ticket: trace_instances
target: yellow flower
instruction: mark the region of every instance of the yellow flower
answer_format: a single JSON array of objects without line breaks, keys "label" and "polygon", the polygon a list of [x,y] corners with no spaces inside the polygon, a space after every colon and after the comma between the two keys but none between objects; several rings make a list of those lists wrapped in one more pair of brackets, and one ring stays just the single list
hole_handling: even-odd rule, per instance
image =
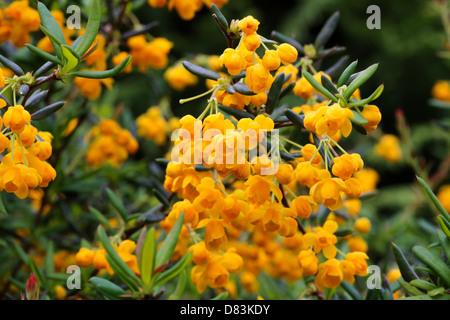
[{"label": "yellow flower", "polygon": [[347,191],[348,188],[344,182],[344,181],[338,178],[331,178],[329,172],[325,170],[323,173],[323,177],[321,181],[312,186],[310,190],[310,194],[315,202],[317,203],[320,201],[323,205],[331,210],[338,210],[342,208],[343,204],[341,194],[342,191]]},{"label": "yellow flower", "polygon": [[31,114],[20,105],[17,105],[9,108],[3,117],[3,122],[5,127],[9,127],[13,133],[20,133],[24,130],[26,125],[31,121]]},{"label": "yellow flower", "polygon": [[363,234],[367,234],[370,231],[371,227],[371,223],[369,219],[365,217],[363,217],[356,220],[354,226],[355,230]]},{"label": "yellow flower", "polygon": [[355,273],[359,276],[366,276],[368,267],[366,260],[369,259],[366,253],[364,252],[355,251],[347,254],[345,259],[353,264],[355,268]]},{"label": "yellow flower", "polygon": [[442,185],[439,189],[437,195],[436,195],[439,201],[447,212],[450,212],[450,185]]},{"label": "yellow flower", "polygon": [[236,75],[240,73],[244,68],[244,64],[245,62],[242,56],[235,50],[231,48],[227,48],[220,57],[219,60],[221,66],[225,66],[227,69],[229,74],[232,75]]},{"label": "yellow flower", "polygon": [[342,180],[346,180],[350,178],[354,172],[358,171],[362,169],[362,162],[361,157],[357,154],[344,154],[339,157],[334,158],[334,164],[332,168],[332,171],[334,175],[342,179]]},{"label": "yellow flower", "polygon": [[314,275],[317,273],[319,260],[316,256],[314,252],[311,250],[302,250],[298,255],[297,259],[298,259],[299,264],[302,268],[303,273],[308,276]]},{"label": "yellow flower", "polygon": [[286,65],[294,63],[297,59],[298,55],[298,52],[296,48],[291,45],[287,43],[282,43],[282,44],[278,46],[277,51],[282,63]]},{"label": "yellow flower", "polygon": [[245,80],[246,85],[255,93],[261,93],[269,90],[273,82],[273,77],[270,72],[263,64],[258,63],[252,66],[247,69]]},{"label": "yellow flower", "polygon": [[246,34],[251,34],[257,32],[260,22],[253,17],[254,16],[249,15],[238,22],[238,27],[240,30]]},{"label": "yellow flower", "polygon": [[170,67],[165,71],[164,75],[164,79],[169,83],[170,87],[178,91],[182,91],[187,87],[196,85],[198,81],[198,78],[187,70],[180,64],[177,64],[171,67]]},{"label": "yellow flower", "polygon": [[436,82],[432,89],[431,93],[434,98],[440,100],[446,101],[450,101],[450,86],[449,82],[444,80],[441,80]]},{"label": "yellow flower", "polygon": [[264,55],[262,59],[262,63],[266,69],[270,70],[271,71],[275,70],[279,68],[281,63],[281,60],[276,50],[266,50]]},{"label": "yellow flower", "polygon": [[317,289],[321,291],[325,288],[337,288],[340,284],[344,278],[344,275],[339,262],[336,258],[327,260],[326,262],[320,264],[318,273],[315,278],[315,282]]},{"label": "yellow flower", "polygon": [[386,159],[391,162],[398,162],[402,156],[402,152],[399,139],[395,135],[389,134],[384,134],[381,138],[377,144],[376,144],[374,149],[376,154]]},{"label": "yellow flower", "polygon": [[338,224],[332,220],[327,220],[323,226],[324,227],[316,227],[313,232],[308,232],[304,235],[303,239],[305,246],[309,247],[313,246],[313,250],[317,253],[322,251],[324,255],[327,259],[335,258],[337,251],[335,245],[337,242],[337,237],[333,234],[338,228]]},{"label": "yellow flower", "polygon": [[93,264],[94,255],[95,255],[94,251],[91,250],[87,248],[81,248],[77,253],[75,257],[77,265],[81,267],[87,268]]}]

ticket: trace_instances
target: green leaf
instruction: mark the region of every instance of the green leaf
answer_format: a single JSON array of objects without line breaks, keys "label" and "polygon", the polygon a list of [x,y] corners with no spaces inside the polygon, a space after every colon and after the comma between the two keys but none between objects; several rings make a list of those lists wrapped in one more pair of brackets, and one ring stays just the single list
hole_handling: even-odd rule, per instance
[{"label": "green leaf", "polygon": [[16,75],[18,75],[20,76],[25,74],[23,70],[17,64],[0,54],[0,63],[2,64],[9,69]]},{"label": "green leaf", "polygon": [[219,21],[225,29],[227,29],[229,25],[225,17],[219,8],[213,3],[211,6],[211,10],[213,14],[215,14]]},{"label": "green leaf", "polygon": [[351,75],[354,71],[358,63],[357,59],[356,61],[353,62],[344,70],[339,78],[337,83],[337,87],[340,87],[344,85],[349,79]]},{"label": "green leaf", "polygon": [[436,288],[429,291],[428,294],[429,296],[433,297],[447,293],[446,292],[446,291],[444,287],[438,287],[440,288]]},{"label": "green leaf", "polygon": [[57,57],[62,61],[64,58],[62,54],[61,46],[66,43],[61,42],[54,34],[53,34],[46,28],[42,25],[40,25],[40,28],[41,30],[50,40],[54,49],[54,51]]},{"label": "green leaf", "polygon": [[430,282],[420,279],[415,279],[410,282],[411,285],[419,289],[426,290],[424,291],[429,291],[437,288],[438,287],[434,284]]},{"label": "green leaf", "polygon": [[72,48],[71,47],[66,45],[61,45],[63,55],[65,59],[65,62],[62,71],[63,74],[67,73],[74,69],[76,67],[77,67],[80,62],[80,57],[76,51]]},{"label": "green leaf", "polygon": [[63,107],[65,103],[64,101],[60,101],[52,104],[41,109],[32,114],[31,117],[32,121],[37,121],[42,120],[50,116],[56,112]]},{"label": "green leaf", "polygon": [[190,262],[192,258],[193,253],[190,251],[181,259],[174,265],[169,269],[163,272],[158,274],[153,278],[153,282],[154,282],[152,286],[153,288],[161,285],[165,283],[175,277],[185,269],[186,267]]},{"label": "green leaf", "polygon": [[398,246],[393,243],[392,243],[394,255],[396,261],[400,271],[404,280],[409,281],[411,281],[415,279],[420,279],[417,275],[413,270],[409,263],[406,259],[401,250]]},{"label": "green leaf", "polygon": [[59,25],[51,13],[47,8],[42,2],[38,2],[38,10],[42,25],[46,31],[45,33],[49,38],[54,48],[56,54],[62,61],[62,52],[60,46],[62,44],[66,44],[64,34]]},{"label": "green leaf", "polygon": [[354,118],[350,118],[351,122],[352,122],[358,125],[362,126],[368,123],[368,120],[367,120],[358,112],[354,110],[351,110],[354,116],[352,117]]},{"label": "green leaf", "polygon": [[110,266],[114,272],[114,274],[120,278],[123,282],[125,284],[134,292],[138,292],[139,288],[136,283],[126,272],[119,264],[118,261],[113,258],[109,255],[105,255],[106,259]]},{"label": "green leaf", "polygon": [[126,209],[122,202],[118,197],[111,189],[107,188],[106,190],[108,198],[113,206],[117,211],[125,222],[129,219],[127,210]]},{"label": "green leaf", "polygon": [[339,19],[340,16],[339,11],[333,13],[325,23],[315,40],[314,45],[317,49],[324,47],[324,46],[330,38],[336,29]]},{"label": "green leaf", "polygon": [[54,245],[52,241],[50,241],[48,245],[47,250],[45,257],[45,270],[46,274],[49,274],[54,273],[55,269],[54,260]]},{"label": "green leaf", "polygon": [[184,218],[185,214],[182,212],[177,221],[166,237],[163,243],[156,254],[155,262],[155,266],[158,267],[163,264],[170,260],[173,254],[178,241],[181,230],[184,224]]},{"label": "green leaf", "polygon": [[36,263],[33,257],[31,256],[29,256],[29,264],[31,271],[35,274],[36,278],[41,286],[45,288],[46,286],[46,282],[41,269],[40,268]]},{"label": "green leaf", "polygon": [[424,294],[424,293],[417,288],[404,281],[399,281],[399,283],[405,291],[414,296],[420,296]]},{"label": "green leaf", "polygon": [[336,231],[335,234],[337,237],[345,237],[352,234],[355,231],[352,229],[346,228],[348,229],[344,229],[338,230]]},{"label": "green leaf", "polygon": [[111,226],[108,220],[102,213],[93,207],[91,207],[90,205],[89,210],[96,219],[96,220],[102,224],[104,224],[107,228],[111,228]]},{"label": "green leaf", "polygon": [[320,93],[329,99],[336,103],[340,102],[339,101],[339,99],[330,92],[317,81],[310,73],[305,70],[303,70],[302,73],[303,77]]},{"label": "green leaf", "polygon": [[97,234],[101,243],[103,247],[107,253],[106,257],[110,263],[112,268],[116,267],[127,279],[127,284],[132,284],[133,289],[137,290],[136,283],[140,283],[141,281],[122,259],[116,251],[110,242],[104,229],[100,224],[97,230]]},{"label": "green leaf", "polygon": [[226,300],[228,298],[229,294],[228,292],[224,292],[211,299],[212,300]]},{"label": "green leaf", "polygon": [[234,86],[233,85],[229,85],[226,87],[226,91],[231,95],[233,95],[237,92]]},{"label": "green leaf", "polygon": [[255,119],[255,116],[245,111],[230,107],[220,104],[218,104],[219,109],[234,117],[239,120],[239,119],[248,118]]},{"label": "green leaf", "polygon": [[285,109],[284,112],[287,118],[296,126],[301,129],[304,129],[304,116],[302,115],[297,114],[296,112],[291,109]]},{"label": "green leaf", "polygon": [[324,75],[321,75],[321,82],[325,89],[326,89],[331,93],[334,95],[337,94],[339,94],[339,92],[335,86],[329,78]]},{"label": "green leaf", "polygon": [[282,88],[279,99],[281,100],[282,98],[286,96],[292,92],[296,84],[296,82],[290,82],[283,88]]},{"label": "green leaf", "polygon": [[238,82],[231,86],[237,91],[237,92],[243,95],[255,95],[245,83]]},{"label": "green leaf", "polygon": [[450,269],[440,258],[424,247],[420,246],[414,246],[412,250],[417,257],[425,264],[437,274],[444,282],[448,286],[450,286]]},{"label": "green leaf", "polygon": [[429,102],[430,106],[437,108],[438,108],[449,111],[450,109],[450,103],[448,102],[436,99],[430,99]]},{"label": "green leaf", "polygon": [[378,98],[382,93],[384,89],[384,84],[382,84],[367,98],[365,99],[352,102],[348,103],[347,105],[348,107],[363,106]]},{"label": "green leaf", "polygon": [[0,194],[0,214],[7,215],[8,215],[7,209],[6,208],[4,204],[3,195],[4,194]]},{"label": "green leaf", "polygon": [[76,71],[69,73],[69,75],[83,78],[98,79],[105,79],[111,77],[113,77],[118,74],[124,69],[128,66],[131,61],[131,56],[129,56],[123,60],[119,65],[112,69],[104,71]]},{"label": "green leaf", "polygon": [[273,82],[268,94],[268,96],[265,109],[268,114],[271,114],[277,105],[279,101],[282,88],[283,85],[285,81],[285,77],[284,73],[280,73],[275,79]]},{"label": "green leaf", "polygon": [[344,281],[342,281],[340,286],[351,296],[353,300],[363,300],[362,296],[361,295],[356,289],[354,286]]},{"label": "green leaf", "polygon": [[449,221],[450,221],[450,216],[439,201],[431,189],[423,179],[417,176],[418,177],[416,177],[419,183],[422,187],[434,205],[441,214]]},{"label": "green leaf", "polygon": [[172,299],[175,300],[180,300],[185,289],[187,281],[187,273],[185,268],[184,270],[180,272],[180,276],[175,290],[173,294],[172,295]]},{"label": "green leaf", "polygon": [[215,72],[202,67],[188,61],[183,61],[182,63],[185,68],[193,74],[198,76],[203,77],[208,79],[217,80],[221,78],[221,75]]},{"label": "green leaf", "polygon": [[141,276],[143,283],[145,293],[149,294],[150,286],[153,273],[155,267],[156,245],[156,235],[155,228],[151,228],[147,233],[144,241],[142,245],[140,256],[140,263],[139,268]]},{"label": "green leaf", "polygon": [[450,222],[444,217],[440,215],[437,218],[439,223],[442,230],[449,239],[450,237]]},{"label": "green leaf", "polygon": [[115,284],[105,279],[98,277],[93,277],[88,280],[94,285],[94,286],[98,292],[99,292],[107,298],[113,300],[121,300],[125,298],[120,296],[126,296],[130,294]]},{"label": "green leaf", "polygon": [[101,10],[99,0],[91,0],[91,3],[89,17],[85,32],[82,38],[75,48],[76,52],[81,56],[89,49],[97,36],[101,20]]},{"label": "green leaf", "polygon": [[15,250],[19,257],[26,266],[29,266],[29,259],[27,254],[23,249],[23,248],[19,246],[20,245],[15,242],[13,242],[13,245]]},{"label": "green leaf", "polygon": [[369,289],[367,292],[365,300],[378,300],[378,299],[380,295],[380,289]]},{"label": "green leaf", "polygon": [[346,102],[352,96],[354,92],[372,76],[377,69],[379,64],[373,64],[359,74],[349,85],[344,91],[343,94],[343,98]]}]

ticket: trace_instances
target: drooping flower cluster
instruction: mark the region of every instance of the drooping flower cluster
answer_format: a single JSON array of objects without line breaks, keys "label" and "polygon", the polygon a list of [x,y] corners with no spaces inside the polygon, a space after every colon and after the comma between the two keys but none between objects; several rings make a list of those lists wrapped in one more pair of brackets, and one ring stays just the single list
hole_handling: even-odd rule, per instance
[{"label": "drooping flower cluster", "polygon": [[136,120],[137,130],[137,134],[140,136],[153,141],[158,145],[163,146],[167,141],[169,133],[175,130],[179,127],[179,118],[173,117],[167,120],[164,116],[162,111],[160,107],[156,106],[152,106],[143,114],[139,116]]},{"label": "drooping flower cluster", "polygon": [[128,130],[121,128],[119,124],[115,121],[110,119],[103,119],[99,125],[92,128],[89,136],[90,144],[87,151],[87,160],[89,165],[97,167],[107,163],[111,164],[113,166],[118,167],[132,154],[136,153],[138,148],[138,143],[137,141]]},{"label": "drooping flower cluster", "polygon": [[22,199],[28,197],[30,191],[42,187],[47,187],[50,181],[56,179],[56,171],[47,161],[52,154],[52,135],[47,132],[41,132],[31,124],[31,117],[29,112],[19,105],[9,107],[0,119],[0,153],[7,152],[1,159],[0,168],[0,191],[4,190],[9,193],[13,193],[18,197]]},{"label": "drooping flower cluster", "polygon": [[228,0],[148,0],[148,4],[153,8],[164,8],[166,5],[171,12],[174,9],[180,17],[184,20],[192,20],[195,16],[196,13],[202,9],[204,5],[209,9],[213,3],[220,8],[228,2]]}]

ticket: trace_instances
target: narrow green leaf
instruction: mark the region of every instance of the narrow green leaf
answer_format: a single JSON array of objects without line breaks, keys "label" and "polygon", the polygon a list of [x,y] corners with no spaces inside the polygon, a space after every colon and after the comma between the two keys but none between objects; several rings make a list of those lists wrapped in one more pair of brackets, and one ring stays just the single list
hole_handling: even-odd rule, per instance
[{"label": "narrow green leaf", "polygon": [[353,118],[350,118],[351,122],[352,122],[358,125],[363,126],[363,125],[368,123],[368,120],[367,120],[358,112],[354,110],[351,110],[353,114]]},{"label": "narrow green leaf", "polygon": [[363,300],[362,296],[361,295],[356,289],[354,286],[344,281],[342,281],[340,286],[351,296],[353,300]]},{"label": "narrow green leaf", "polygon": [[54,260],[54,245],[52,241],[50,241],[48,245],[47,250],[45,257],[45,270],[46,274],[49,274],[54,273],[55,269]]},{"label": "narrow green leaf", "polygon": [[40,77],[43,74],[47,72],[60,62],[56,57],[52,55],[52,57],[56,58],[55,62],[51,61],[49,61],[43,64],[39,69],[34,72],[33,76],[36,78]]},{"label": "narrow green leaf", "polygon": [[52,104],[41,109],[33,113],[31,116],[32,121],[37,121],[42,120],[50,116],[56,112],[63,107],[65,103],[64,101],[60,101]]},{"label": "narrow green leaf", "polygon": [[73,42],[71,47],[74,49],[76,49],[79,44],[81,41],[83,37],[84,36],[80,36],[76,38],[74,42]]},{"label": "narrow green leaf", "polygon": [[339,92],[335,86],[329,78],[323,75],[321,77],[321,82],[325,89],[326,89],[331,93],[334,95],[337,94],[339,94]]},{"label": "narrow green leaf", "polygon": [[13,245],[15,250],[19,257],[26,266],[29,266],[29,259],[27,254],[20,245],[15,242],[13,242]]},{"label": "narrow green leaf", "polygon": [[180,300],[185,289],[187,282],[187,274],[186,269],[185,269],[180,272],[180,276],[175,290],[173,294],[172,295],[172,299],[175,300]]},{"label": "narrow green leaf", "polygon": [[4,56],[0,54],[0,63],[2,64],[9,69],[16,75],[18,75],[20,76],[25,74],[23,70],[15,63]]},{"label": "narrow green leaf", "polygon": [[420,246],[414,246],[412,250],[417,257],[425,264],[437,274],[444,282],[448,286],[450,286],[450,269],[440,258],[424,247]]},{"label": "narrow green leaf", "polygon": [[111,226],[108,220],[102,213],[95,208],[90,206],[89,209],[89,210],[96,219],[99,222],[104,225],[108,228],[111,228]]},{"label": "narrow green leaf", "polygon": [[441,214],[449,221],[450,221],[450,216],[439,201],[433,192],[427,184],[423,179],[417,176],[417,179],[419,183],[425,191],[428,196],[434,205]]},{"label": "narrow green leaf", "polygon": [[330,38],[336,29],[339,19],[340,15],[339,11],[337,11],[332,14],[325,23],[324,25],[317,36],[314,43],[314,46],[318,49],[322,48],[327,42]]},{"label": "narrow green leaf", "polygon": [[231,95],[233,95],[237,92],[234,86],[233,85],[229,85],[226,87],[226,91]]},{"label": "narrow green leaf", "polygon": [[352,234],[355,231],[352,229],[343,229],[336,231],[335,234],[337,237],[345,237]]},{"label": "narrow green leaf", "polygon": [[449,239],[450,237],[450,222],[444,217],[440,215],[437,218],[439,223],[442,230]]},{"label": "narrow green leaf", "polygon": [[438,287],[434,284],[430,282],[420,279],[415,279],[410,282],[411,285],[417,288],[422,290],[429,291],[437,288]]},{"label": "narrow green leaf", "polygon": [[369,289],[367,292],[365,300],[378,300],[378,299],[380,296],[380,289]]},{"label": "narrow green leaf", "polygon": [[108,198],[113,206],[117,211],[119,213],[121,217],[124,221],[128,221],[129,217],[128,218],[128,213],[125,207],[122,202],[118,197],[111,189],[107,188],[106,190]]},{"label": "narrow green leaf", "polygon": [[97,229],[97,234],[101,243],[103,247],[107,253],[107,258],[109,257],[120,269],[128,278],[136,282],[136,283],[140,283],[140,279],[136,275],[120,257],[110,242],[104,229],[100,224]]},{"label": "narrow green leaf", "polygon": [[383,84],[379,86],[368,98],[361,100],[348,103],[347,106],[352,107],[359,106],[363,106],[378,98],[382,93],[384,89],[384,84]]},{"label": "narrow green leaf", "polygon": [[177,221],[166,237],[163,243],[156,254],[155,262],[155,266],[157,267],[170,260],[172,256],[178,241],[181,230],[184,224],[184,218],[185,214],[182,212]]},{"label": "narrow green leaf", "polygon": [[33,92],[26,102],[24,106],[24,108],[28,110],[43,101],[43,99],[47,96],[48,92],[48,90],[40,91],[40,89],[37,89],[37,90]]},{"label": "narrow green leaf", "polygon": [[45,288],[46,286],[46,282],[41,269],[40,268],[36,263],[33,257],[31,256],[29,256],[29,264],[31,271],[35,274],[36,278],[41,286]]},{"label": "narrow green leaf", "polygon": [[138,292],[139,288],[136,283],[124,269],[120,266],[119,261],[113,258],[109,255],[106,255],[106,259],[110,266],[113,270],[115,275],[119,277],[123,282],[125,284],[134,292]]},{"label": "narrow green leaf", "polygon": [[60,26],[46,6],[41,2],[38,2],[38,11],[40,16],[41,22],[45,29],[49,31],[60,43],[65,44],[65,37],[63,32]]},{"label": "narrow green leaf", "polygon": [[112,69],[104,71],[75,71],[68,74],[70,75],[83,78],[98,79],[105,79],[111,77],[113,77],[118,74],[124,69],[126,68],[131,61],[131,56],[129,56],[123,60],[119,65]]},{"label": "narrow green leaf", "polygon": [[243,95],[255,95],[245,83],[238,82],[233,85],[232,85],[237,92]]},{"label": "narrow green leaf", "polygon": [[155,228],[151,228],[147,233],[144,241],[142,245],[140,256],[140,265],[139,267],[142,281],[143,281],[144,290],[148,294],[147,290],[150,289],[150,285],[153,273],[155,267],[156,245],[156,237]]},{"label": "narrow green leaf", "polygon": [[373,64],[359,74],[349,85],[344,91],[343,93],[343,97],[345,101],[349,101],[348,100],[358,88],[360,88],[362,84],[364,84],[374,73],[377,69],[378,68],[378,64]]},{"label": "narrow green leaf", "polygon": [[284,73],[280,73],[275,79],[273,82],[268,94],[268,96],[265,109],[268,114],[271,114],[275,108],[278,104],[283,84],[284,84],[285,77]]},{"label": "narrow green leaf", "polygon": [[349,79],[351,75],[354,71],[358,63],[357,59],[356,61],[352,62],[342,73],[338,80],[337,85],[339,87],[343,86]]},{"label": "narrow green leaf", "polygon": [[90,48],[94,41],[98,33],[99,28],[101,20],[101,10],[99,0],[91,0],[90,12],[88,22],[86,26],[85,32],[82,38],[75,48],[76,52],[81,56]]},{"label": "narrow green leaf", "polygon": [[405,291],[414,296],[420,296],[424,294],[424,293],[417,288],[404,281],[399,281],[399,283]]},{"label": "narrow green leaf", "polygon": [[213,3],[211,6],[211,10],[213,14],[215,14],[217,18],[224,28],[225,29],[227,29],[229,27],[227,19],[225,17],[219,8]]},{"label": "narrow green leaf", "polygon": [[120,296],[124,296],[129,295],[129,293],[110,281],[99,277],[93,277],[89,279],[89,280],[100,293],[109,299],[114,300],[119,300],[124,299]]},{"label": "narrow green leaf", "polygon": [[216,80],[220,79],[221,75],[215,72],[202,67],[188,61],[183,61],[182,63],[185,68],[189,71],[195,75],[209,79]]},{"label": "narrow green leaf", "polygon": [[0,194],[0,214],[7,215],[8,215],[7,209],[6,209],[3,198],[3,194]]},{"label": "narrow green leaf", "polygon": [[280,100],[284,97],[286,96],[292,92],[296,84],[296,82],[290,82],[283,88],[282,89],[280,95]]},{"label": "narrow green leaf", "polygon": [[77,67],[80,62],[80,57],[76,51],[69,46],[65,45],[61,45],[63,55],[65,59],[65,63],[63,68],[62,71],[64,74],[69,72],[75,68],[76,67]]},{"label": "narrow green leaf", "polygon": [[328,68],[324,70],[324,73],[328,75],[333,79],[337,78],[342,72],[345,68],[346,67],[349,60],[349,56],[348,55],[344,55],[346,56],[341,57],[338,61]]},{"label": "narrow green leaf", "polygon": [[428,294],[429,296],[433,297],[444,294],[446,293],[446,289],[443,287],[438,287],[440,288],[436,288],[429,291]]},{"label": "narrow green leaf", "polygon": [[65,42],[63,42],[59,39],[46,28],[42,25],[40,25],[40,28],[41,30],[50,40],[54,49],[54,51],[57,57],[62,61],[64,58],[62,54],[61,45],[65,44]]},{"label": "narrow green leaf", "polygon": [[339,101],[339,99],[330,92],[324,87],[308,72],[304,70],[302,72],[303,77],[320,93],[329,99],[336,103],[340,102]]},{"label": "narrow green leaf", "polygon": [[392,244],[395,259],[404,280],[409,281],[411,281],[415,279],[420,279],[417,275],[413,270],[409,263],[406,259],[403,253],[399,247],[393,243]]},{"label": "narrow green leaf", "polygon": [[296,112],[291,109],[285,109],[284,112],[287,118],[296,126],[301,129],[304,129],[304,116],[302,115],[297,114]]},{"label": "narrow green leaf", "polygon": [[27,43],[26,45],[29,50],[43,59],[59,65],[62,65],[62,62],[55,56],[47,52],[43,51],[37,47],[36,47],[31,44]]},{"label": "narrow green leaf", "polygon": [[255,116],[245,111],[230,107],[222,105],[223,104],[218,104],[219,109],[223,111],[239,120],[240,119],[245,118],[249,118],[254,119],[255,117]]},{"label": "narrow green leaf", "polygon": [[172,279],[182,272],[190,262],[192,258],[193,253],[190,251],[181,259],[174,265],[169,269],[163,272],[156,275],[153,279],[154,279],[152,287],[156,287],[161,285]]}]

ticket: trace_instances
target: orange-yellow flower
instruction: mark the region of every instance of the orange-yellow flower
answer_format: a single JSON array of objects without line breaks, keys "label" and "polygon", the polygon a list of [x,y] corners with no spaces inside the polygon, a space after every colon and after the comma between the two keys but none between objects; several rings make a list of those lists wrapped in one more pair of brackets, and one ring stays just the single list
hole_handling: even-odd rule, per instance
[{"label": "orange-yellow flower", "polygon": [[31,121],[31,114],[20,105],[16,105],[8,108],[7,112],[4,114],[3,118],[4,126],[9,127],[13,133],[20,133],[24,130],[26,125]]}]

